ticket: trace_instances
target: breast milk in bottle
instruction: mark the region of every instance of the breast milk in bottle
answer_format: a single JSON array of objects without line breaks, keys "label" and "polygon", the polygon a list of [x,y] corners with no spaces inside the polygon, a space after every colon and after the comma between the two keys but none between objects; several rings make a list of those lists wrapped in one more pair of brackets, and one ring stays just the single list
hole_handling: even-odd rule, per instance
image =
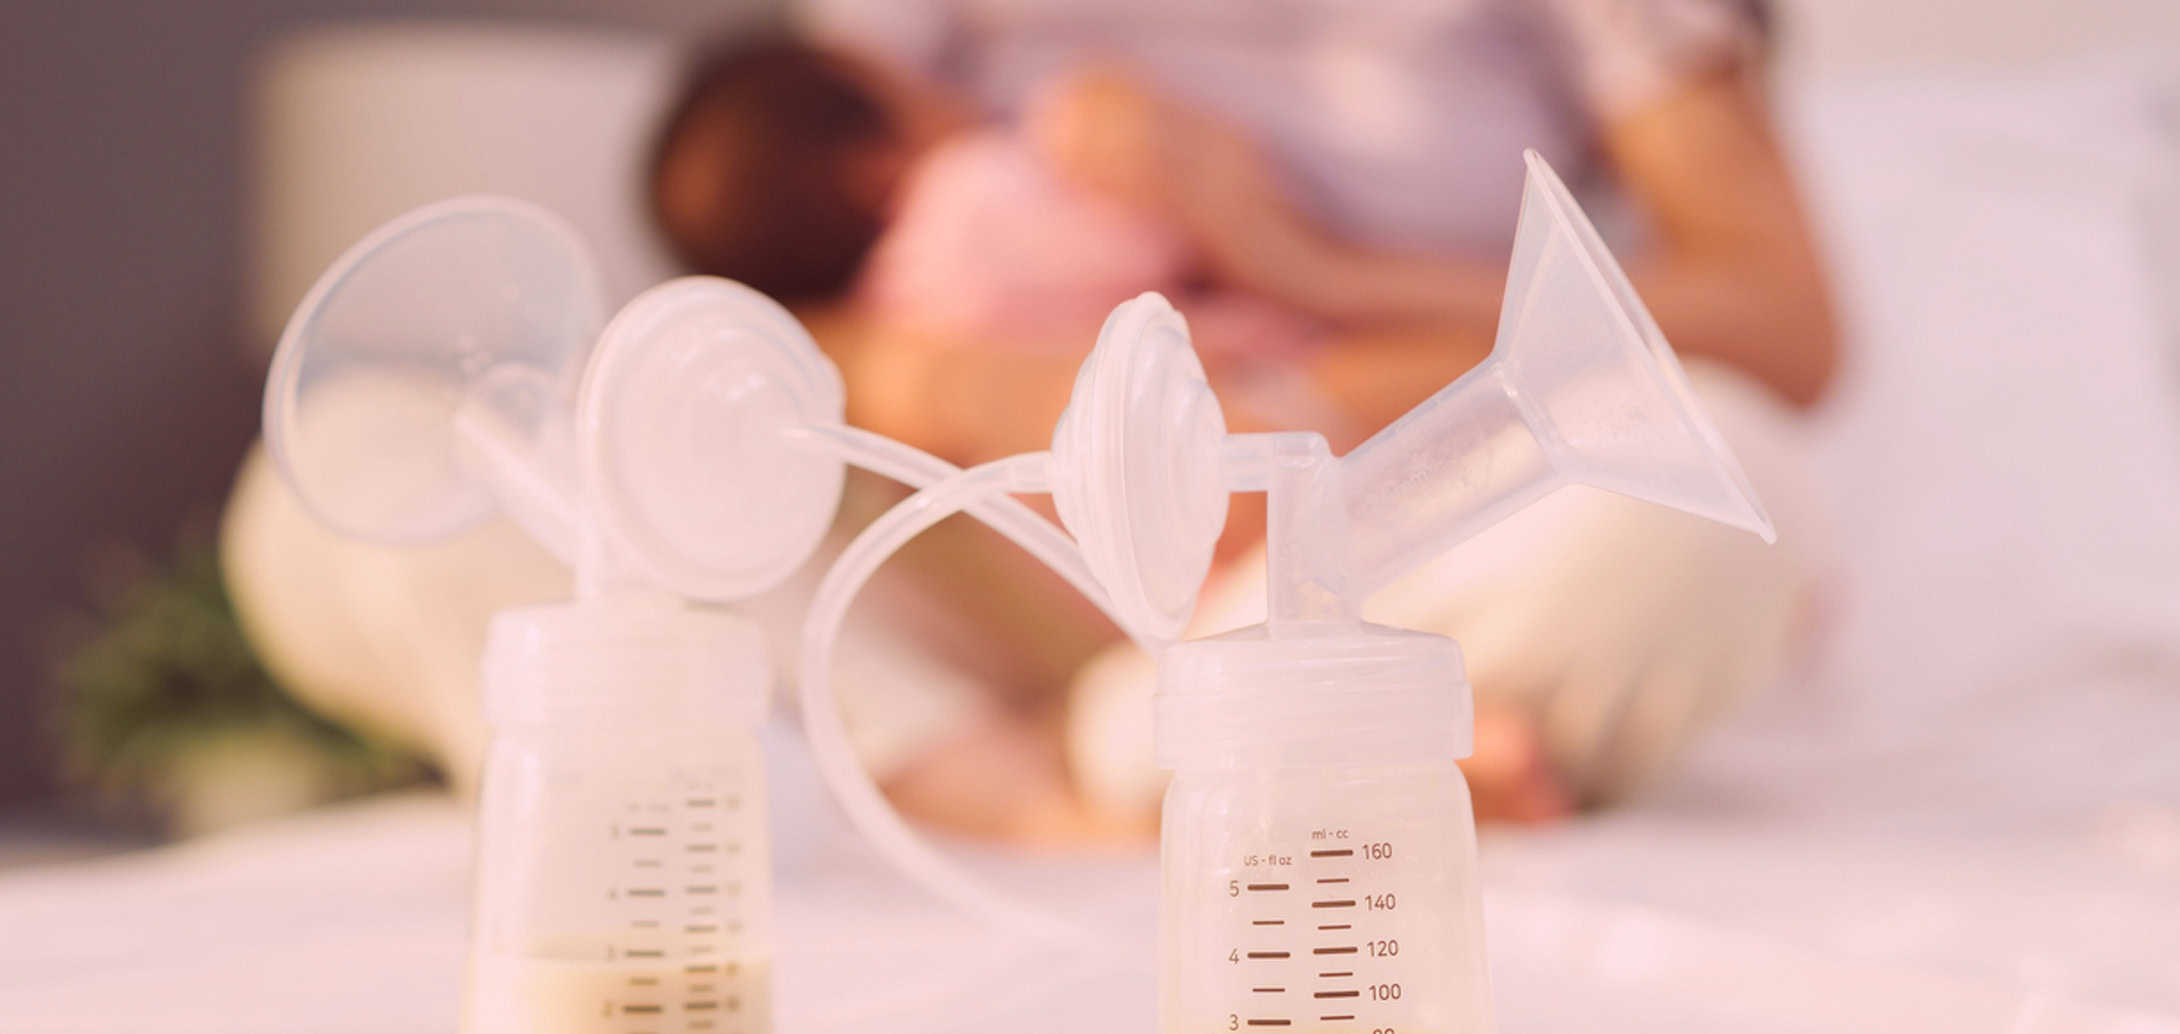
[{"label": "breast milk in bottle", "polygon": [[770,1030],[770,878],[763,773],[756,735],[771,674],[757,630],[747,621],[658,598],[614,596],[505,613],[492,626],[485,664],[486,700],[493,736],[482,780],[472,956],[465,1008],[466,1034],[763,1034]]}]

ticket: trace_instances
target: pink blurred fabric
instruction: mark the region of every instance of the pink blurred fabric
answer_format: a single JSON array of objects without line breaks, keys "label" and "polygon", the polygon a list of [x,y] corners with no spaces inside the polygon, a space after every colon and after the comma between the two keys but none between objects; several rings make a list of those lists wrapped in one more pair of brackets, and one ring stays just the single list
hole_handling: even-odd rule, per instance
[{"label": "pink blurred fabric", "polygon": [[1087,351],[1093,341],[1088,335],[1115,305],[1146,289],[1186,297],[1192,336],[1200,349],[1212,354],[1288,353],[1307,346],[1312,330],[1310,322],[1264,300],[1228,291],[1191,291],[1199,263],[1190,243],[1177,229],[1132,206],[1073,187],[1052,171],[1025,141],[1004,130],[987,128],[937,147],[912,172],[890,226],[873,251],[857,288],[864,302],[929,331],[1050,350]]}]

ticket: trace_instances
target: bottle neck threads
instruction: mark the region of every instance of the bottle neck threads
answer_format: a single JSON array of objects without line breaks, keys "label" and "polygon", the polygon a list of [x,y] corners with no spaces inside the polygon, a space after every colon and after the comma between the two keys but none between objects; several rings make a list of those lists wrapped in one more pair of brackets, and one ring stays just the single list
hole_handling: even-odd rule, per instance
[{"label": "bottle neck threads", "polygon": [[1473,703],[1458,644],[1444,637],[1363,624],[1342,623],[1313,628],[1282,625],[1277,635],[1264,625],[1173,646],[1161,659],[1155,715],[1157,762],[1168,770],[1248,766],[1293,767],[1381,764],[1451,763],[1469,755],[1473,746]]},{"label": "bottle neck threads", "polygon": [[671,728],[684,725],[726,723],[755,728],[769,705],[772,674],[760,630],[743,618],[662,598],[632,593],[505,611],[492,620],[482,663],[486,719],[496,728],[520,725],[572,725],[602,729]]}]

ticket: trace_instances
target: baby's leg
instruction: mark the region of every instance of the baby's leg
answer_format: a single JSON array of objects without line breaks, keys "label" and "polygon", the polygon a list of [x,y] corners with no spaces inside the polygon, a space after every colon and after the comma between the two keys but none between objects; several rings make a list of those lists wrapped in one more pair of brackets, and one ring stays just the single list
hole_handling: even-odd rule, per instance
[{"label": "baby's leg", "polygon": [[1079,847],[1141,843],[1156,838],[1155,811],[1104,809],[1080,795],[1070,778],[1051,722],[1005,714],[989,714],[960,728],[886,775],[883,788],[895,807],[912,820],[956,835],[1048,847]]}]

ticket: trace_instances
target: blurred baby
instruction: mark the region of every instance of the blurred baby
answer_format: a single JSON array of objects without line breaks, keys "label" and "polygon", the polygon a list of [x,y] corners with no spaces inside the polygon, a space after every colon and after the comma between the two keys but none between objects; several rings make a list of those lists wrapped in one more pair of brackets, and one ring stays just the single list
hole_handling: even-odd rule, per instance
[{"label": "blurred baby", "polygon": [[[1291,351],[1311,341],[1311,323],[1235,291],[1199,291],[1203,263],[1180,228],[1133,204],[1073,184],[1067,167],[1081,152],[1082,95],[1099,87],[1092,76],[1063,76],[1041,85],[1013,126],[978,121],[966,103],[869,60],[784,38],[729,43],[697,61],[682,100],[664,122],[655,157],[654,212],[676,254],[690,268],[744,282],[791,305],[849,299],[886,319],[934,334],[1087,352],[1095,328],[1116,303],[1144,290],[1158,290],[1186,299],[1195,342],[1206,353]],[[1068,325],[1087,329],[1080,335],[1050,333]]]}]

